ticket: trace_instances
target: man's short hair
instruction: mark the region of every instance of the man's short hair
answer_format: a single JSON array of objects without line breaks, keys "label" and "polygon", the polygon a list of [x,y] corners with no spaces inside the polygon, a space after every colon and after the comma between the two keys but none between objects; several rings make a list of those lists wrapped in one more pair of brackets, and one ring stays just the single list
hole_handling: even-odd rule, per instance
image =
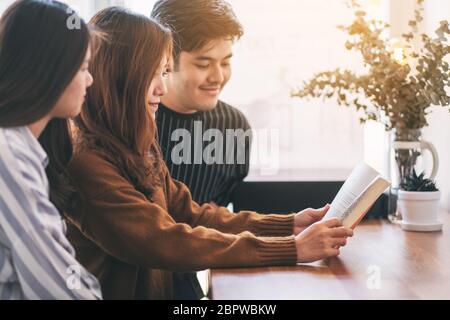
[{"label": "man's short hair", "polygon": [[243,29],[232,9],[231,5],[225,1],[221,0],[158,0],[154,6],[151,16],[162,24],[168,27],[173,31],[174,43],[173,55],[176,63],[178,60],[179,56],[182,51],[190,52],[202,48],[209,42],[216,39],[225,38],[229,38],[233,41],[238,40],[243,34]]}]

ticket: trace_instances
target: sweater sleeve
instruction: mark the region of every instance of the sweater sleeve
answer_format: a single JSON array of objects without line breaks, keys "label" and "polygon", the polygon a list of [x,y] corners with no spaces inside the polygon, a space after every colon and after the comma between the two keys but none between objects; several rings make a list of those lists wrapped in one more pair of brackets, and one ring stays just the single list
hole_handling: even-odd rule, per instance
[{"label": "sweater sleeve", "polygon": [[213,204],[206,204],[200,205],[193,201],[191,194],[187,187],[182,183],[171,178],[167,171],[165,177],[166,183],[169,187],[168,197],[169,205],[169,210],[176,220],[188,224],[193,227],[199,226],[203,226],[216,229],[226,233],[237,234],[244,231],[249,231],[258,236],[289,236],[293,234],[294,222],[294,214],[285,215],[265,214],[260,214],[248,211],[242,211],[236,214],[231,212],[226,208],[217,206]]},{"label": "sweater sleeve", "polygon": [[[244,232],[237,234],[229,234],[202,226],[192,227],[184,223],[177,223],[164,208],[150,201],[133,187],[114,167],[104,160],[95,159],[80,159],[71,163],[69,170],[83,200],[75,214],[69,214],[71,220],[87,238],[94,242],[108,254],[126,263],[153,268],[177,271],[189,271],[216,268],[280,265],[295,265],[296,259],[295,236],[281,237],[258,237],[250,232]],[[89,195],[84,190],[96,191]],[[102,165],[97,165],[97,161],[103,161]]]}]

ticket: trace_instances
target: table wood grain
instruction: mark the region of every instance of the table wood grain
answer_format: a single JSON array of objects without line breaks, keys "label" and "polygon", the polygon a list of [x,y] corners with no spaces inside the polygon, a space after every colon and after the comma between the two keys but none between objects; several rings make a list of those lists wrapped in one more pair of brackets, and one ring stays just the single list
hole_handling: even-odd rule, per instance
[{"label": "table wood grain", "polygon": [[403,231],[400,226],[381,220],[363,222],[356,228],[354,236],[345,247],[341,248],[341,255],[336,258],[327,259],[310,264],[303,264],[291,267],[277,267],[212,270],[210,281],[210,297],[216,300],[262,300],[339,299],[450,299],[450,213],[442,211],[439,219],[445,224],[442,232],[423,233]]}]

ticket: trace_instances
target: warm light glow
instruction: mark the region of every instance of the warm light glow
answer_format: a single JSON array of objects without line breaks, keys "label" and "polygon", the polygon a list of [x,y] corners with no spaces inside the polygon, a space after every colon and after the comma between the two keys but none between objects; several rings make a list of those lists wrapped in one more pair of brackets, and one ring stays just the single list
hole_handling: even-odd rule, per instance
[{"label": "warm light glow", "polygon": [[396,62],[402,65],[406,64],[406,56],[404,48],[398,47],[399,48],[394,48],[393,56]]},{"label": "warm light glow", "polygon": [[408,61],[408,57],[406,47],[401,44],[398,39],[393,39],[390,41],[391,43],[392,57],[397,63],[401,65],[405,65]]}]

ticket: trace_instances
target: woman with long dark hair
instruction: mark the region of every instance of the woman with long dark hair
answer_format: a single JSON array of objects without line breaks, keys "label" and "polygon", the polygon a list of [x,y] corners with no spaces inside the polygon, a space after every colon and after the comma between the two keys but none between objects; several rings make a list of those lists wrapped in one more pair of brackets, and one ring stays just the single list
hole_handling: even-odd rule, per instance
[{"label": "woman with long dark hair", "polygon": [[172,271],[192,271],[223,267],[282,265],[292,265],[338,255],[340,246],[345,245],[346,239],[352,232],[349,228],[340,227],[337,219],[311,224],[321,219],[327,210],[307,210],[296,215],[262,215],[252,212],[242,212],[236,215],[226,209],[207,204],[201,206],[194,202],[186,186],[172,179],[161,157],[155,137],[154,115],[161,97],[167,92],[165,84],[171,47],[171,33],[152,19],[113,6],[100,12],[90,21],[109,37],[108,41],[101,44],[93,60],[92,72],[96,81],[88,94],[86,103],[77,122],[79,127],[74,155],[67,168],[80,194],[76,210],[69,210],[68,215],[71,222],[68,235],[75,247],[80,261],[99,278],[105,299],[172,299]]},{"label": "woman with long dark hair", "polygon": [[[86,90],[93,81],[88,69],[91,52],[91,35],[85,22],[65,4],[50,0],[19,0],[9,7],[0,19],[0,241],[0,299],[100,299],[101,295],[98,281],[75,260],[73,248],[65,236],[65,226],[59,211],[64,211],[73,190],[66,182],[65,168],[71,156],[72,149],[67,119],[77,116],[81,110]],[[39,144],[38,138],[43,139],[43,145]]]}]

